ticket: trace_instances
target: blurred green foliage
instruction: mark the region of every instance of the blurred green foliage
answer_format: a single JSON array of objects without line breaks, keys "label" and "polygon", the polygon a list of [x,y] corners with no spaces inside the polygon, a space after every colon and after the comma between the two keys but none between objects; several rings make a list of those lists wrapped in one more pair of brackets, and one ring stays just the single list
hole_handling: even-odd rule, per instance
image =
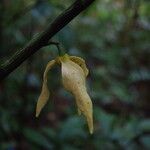
[{"label": "blurred green foliage", "polygon": [[[78,117],[73,96],[63,89],[61,82],[60,68],[53,69],[49,74],[49,87],[51,91],[51,96],[48,104],[42,112],[39,118],[35,118],[35,107],[41,88],[43,71],[47,62],[57,56],[57,50],[55,46],[48,46],[43,48],[25,62],[7,78],[0,84],[0,150],[48,150],[52,149],[61,150],[76,150],[80,149],[93,150],[146,150],[150,149],[150,76],[149,68],[150,64],[150,17],[149,12],[150,8],[150,4],[149,0],[98,0],[75,19],[55,36],[53,40],[59,41],[62,47],[71,55],[77,55],[85,59],[90,70],[90,74],[87,82],[88,90],[94,105],[94,122],[95,130],[93,135],[89,135],[86,123],[83,117]],[[71,4],[74,0],[1,0],[0,7],[0,64],[4,61],[18,49],[22,47],[40,32],[61,12]]]}]

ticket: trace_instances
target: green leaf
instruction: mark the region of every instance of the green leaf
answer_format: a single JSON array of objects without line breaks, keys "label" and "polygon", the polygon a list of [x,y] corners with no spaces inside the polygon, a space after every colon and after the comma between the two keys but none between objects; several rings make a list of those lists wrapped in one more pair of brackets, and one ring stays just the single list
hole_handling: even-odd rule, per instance
[{"label": "green leaf", "polygon": [[49,138],[53,138],[53,139],[58,137],[56,137],[56,133],[53,129],[46,127],[44,128],[42,128],[41,132],[42,130],[42,134],[43,133]]},{"label": "green leaf", "polygon": [[49,142],[51,141],[49,141],[39,132],[33,129],[29,128],[25,128],[23,131],[24,136],[28,139],[26,140],[28,140],[33,143],[44,148],[52,149],[53,147],[51,143]]},{"label": "green leaf", "polygon": [[141,142],[144,146],[145,147],[148,149],[150,149],[150,135],[146,135],[148,136],[145,136],[141,138],[140,139]]},{"label": "green leaf", "polygon": [[[82,138],[86,136],[86,135],[83,129],[82,130],[83,126],[83,122],[84,123],[86,122],[78,116],[79,117],[72,117],[70,118],[62,125],[60,133],[60,138],[63,139],[70,139],[76,137],[82,137]],[[88,129],[87,127],[87,131],[88,133]]]},{"label": "green leaf", "polygon": [[141,120],[141,123],[140,121],[139,126],[140,130],[144,132],[145,131],[150,131],[150,119],[146,119],[148,120]]}]

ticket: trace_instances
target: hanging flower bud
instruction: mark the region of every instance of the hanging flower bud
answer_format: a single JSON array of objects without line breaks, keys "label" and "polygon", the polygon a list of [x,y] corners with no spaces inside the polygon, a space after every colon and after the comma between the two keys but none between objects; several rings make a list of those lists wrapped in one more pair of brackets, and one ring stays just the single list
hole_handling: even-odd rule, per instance
[{"label": "hanging flower bud", "polygon": [[72,93],[75,97],[76,103],[78,108],[78,112],[79,114],[83,114],[86,118],[88,124],[89,130],[92,135],[93,131],[93,109],[92,102],[87,92],[86,87],[86,76],[87,76],[89,72],[86,66],[85,62],[82,58],[74,56],[70,56],[66,54],[63,56],[59,57],[54,60],[49,62],[44,73],[42,90],[41,94],[38,100],[36,112],[36,116],[38,116],[42,108],[43,108],[47,101],[49,97],[49,92],[47,86],[47,74],[51,67],[57,63],[57,64],[61,64],[62,80],[63,85],[66,90]]}]

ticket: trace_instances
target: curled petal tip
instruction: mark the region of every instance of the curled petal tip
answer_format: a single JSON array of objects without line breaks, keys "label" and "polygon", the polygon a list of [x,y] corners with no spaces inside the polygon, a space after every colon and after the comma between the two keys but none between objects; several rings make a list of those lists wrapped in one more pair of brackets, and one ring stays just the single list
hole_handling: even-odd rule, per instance
[{"label": "curled petal tip", "polygon": [[35,117],[38,118],[40,113],[40,111],[36,110],[36,112]]},{"label": "curled petal tip", "polygon": [[37,112],[36,114],[36,118],[38,118],[39,114]]},{"label": "curled petal tip", "polygon": [[93,134],[93,130],[94,129],[90,130],[90,134]]},{"label": "curled petal tip", "polygon": [[93,126],[93,122],[92,125],[89,126],[89,130],[90,134],[93,134],[94,130]]},{"label": "curled petal tip", "polygon": [[89,73],[89,71],[87,67],[84,59],[80,57],[74,56],[70,56],[70,59],[77,64],[82,68],[85,74],[86,77]]}]

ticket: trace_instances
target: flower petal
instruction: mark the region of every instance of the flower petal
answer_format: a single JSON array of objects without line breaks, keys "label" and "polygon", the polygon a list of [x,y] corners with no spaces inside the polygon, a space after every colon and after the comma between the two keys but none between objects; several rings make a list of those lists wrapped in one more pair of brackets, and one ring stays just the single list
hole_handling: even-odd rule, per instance
[{"label": "flower petal", "polygon": [[40,96],[39,96],[36,108],[36,117],[38,117],[43,107],[44,107],[48,100],[49,96],[49,91],[47,85],[47,79],[48,71],[55,65],[56,61],[54,60],[53,60],[49,62],[48,63],[44,72],[43,78],[43,82],[42,89]]},{"label": "flower petal", "polygon": [[80,57],[74,56],[69,56],[70,59],[77,64],[82,68],[86,76],[89,74],[89,70],[88,70],[86,65],[85,60]]},{"label": "flower petal", "polygon": [[77,97],[78,105],[78,107],[81,112],[82,112],[85,117],[86,117],[89,129],[91,134],[93,133],[93,115],[92,117],[93,113],[92,102],[86,90],[84,90],[80,92],[77,94],[78,99]]},{"label": "flower petal", "polygon": [[93,112],[92,103],[90,98],[88,94],[87,93],[85,79],[85,73],[81,67],[77,64],[69,59],[69,55],[68,58],[66,56],[65,59],[61,59],[62,69],[62,81],[64,86],[66,90],[70,91],[75,97],[79,112],[84,113],[82,114],[86,117],[88,124],[88,128],[89,126],[90,133],[93,133]]}]

